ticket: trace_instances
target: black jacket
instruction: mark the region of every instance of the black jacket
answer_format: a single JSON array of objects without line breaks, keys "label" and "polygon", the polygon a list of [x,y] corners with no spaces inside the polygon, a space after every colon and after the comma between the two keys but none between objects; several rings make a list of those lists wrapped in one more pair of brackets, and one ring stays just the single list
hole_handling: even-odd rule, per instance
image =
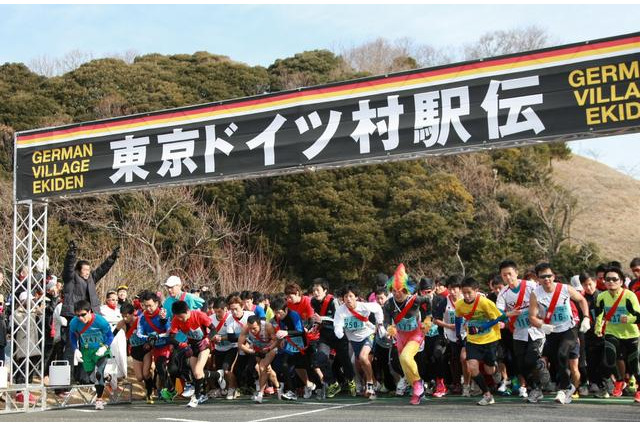
[{"label": "black jacket", "polygon": [[66,317],[70,317],[74,315],[74,304],[81,300],[86,300],[90,302],[93,312],[100,312],[101,303],[97,295],[96,289],[96,285],[99,280],[106,275],[115,262],[117,257],[112,254],[97,268],[91,272],[87,280],[83,279],[75,269],[76,261],[76,251],[70,247],[65,258],[63,276],[64,288],[63,286],[64,300],[61,312],[61,316]]}]

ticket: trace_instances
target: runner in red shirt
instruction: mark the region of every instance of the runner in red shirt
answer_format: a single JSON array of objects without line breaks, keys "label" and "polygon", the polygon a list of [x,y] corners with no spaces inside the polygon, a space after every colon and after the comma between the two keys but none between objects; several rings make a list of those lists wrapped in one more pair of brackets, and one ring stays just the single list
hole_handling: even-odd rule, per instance
[{"label": "runner in red shirt", "polygon": [[[175,346],[182,348],[189,346],[191,351],[190,362],[191,369],[195,380],[195,392],[187,406],[193,408],[197,407],[201,403],[205,402],[208,398],[204,389],[204,384],[205,378],[214,377],[224,388],[223,375],[220,371],[209,371],[205,372],[204,367],[210,355],[210,342],[209,337],[212,331],[212,321],[205,313],[199,310],[189,310],[187,303],[184,301],[175,301],[172,306],[172,310],[173,316],[169,333],[171,343]],[[174,338],[180,330],[187,336],[187,342],[179,342]]]}]

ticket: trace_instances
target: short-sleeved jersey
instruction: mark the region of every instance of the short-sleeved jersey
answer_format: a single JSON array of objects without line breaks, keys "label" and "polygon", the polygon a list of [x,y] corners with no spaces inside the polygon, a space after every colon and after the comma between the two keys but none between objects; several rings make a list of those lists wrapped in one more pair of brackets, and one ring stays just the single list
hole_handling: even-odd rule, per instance
[{"label": "short-sleeved jersey", "polygon": [[[620,288],[623,293],[622,297],[615,311],[607,323],[605,333],[616,337],[620,339],[627,339],[639,337],[640,335],[637,325],[632,322],[635,318],[635,314],[640,312],[640,305],[636,296],[632,291]],[[620,295],[620,292],[613,295],[608,291],[599,293],[596,304],[602,311],[597,319],[595,329],[600,330],[603,324],[604,318]],[[634,317],[626,323],[621,322],[621,316]]]},{"label": "short-sleeved jersey", "polygon": [[[555,283],[556,286],[560,285],[562,288],[550,321],[550,325],[554,325],[554,333],[560,333],[568,330],[574,327],[576,322],[572,313],[571,302],[569,291],[569,286],[561,283]],[[545,291],[543,286],[538,286],[534,291],[538,304],[538,317],[543,318],[546,316],[547,310],[550,304],[555,290],[549,293]]]},{"label": "short-sleeved jersey", "polygon": [[530,325],[529,318],[529,305],[530,295],[539,285],[532,281],[520,280],[518,286],[512,289],[508,286],[502,289],[497,296],[496,303],[496,307],[503,312],[509,312],[514,310],[520,294],[520,290],[524,288],[525,293],[519,309],[521,313],[513,322],[513,336],[514,340],[524,341],[528,341],[529,337],[533,340],[537,340],[545,337],[544,333],[538,328]]},{"label": "short-sleeved jersey", "polygon": [[199,341],[207,337],[206,330],[211,327],[211,320],[204,312],[197,310],[191,310],[187,321],[181,321],[177,318],[173,317],[171,324],[170,333],[175,334],[181,332],[185,334],[190,341]]},{"label": "short-sleeved jersey", "polygon": [[[478,295],[479,298],[477,306],[472,316],[467,322],[467,329],[472,326],[482,328],[486,327],[486,323],[494,320],[498,318],[502,315],[494,303],[484,296]],[[486,344],[491,343],[500,339],[500,326],[496,324],[476,334],[467,334],[467,341],[476,344]],[[463,317],[471,313],[475,301],[468,303],[463,299],[459,299],[456,303],[455,313],[457,317]]]}]

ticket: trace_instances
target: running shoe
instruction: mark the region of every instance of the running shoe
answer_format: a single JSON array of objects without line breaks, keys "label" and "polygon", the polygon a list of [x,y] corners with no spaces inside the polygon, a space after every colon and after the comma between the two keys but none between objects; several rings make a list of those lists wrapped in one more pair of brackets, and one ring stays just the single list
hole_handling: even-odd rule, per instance
[{"label": "running shoe", "polygon": [[189,402],[186,406],[186,407],[191,408],[196,408],[198,405],[198,398],[194,395],[192,395]]},{"label": "running shoe", "polygon": [[186,384],[182,393],[182,397],[189,398],[194,395],[195,391],[195,389],[193,385],[189,383],[187,384]]},{"label": "running shoe", "polygon": [[316,389],[316,398],[320,400],[326,399],[327,392],[328,386],[327,384],[323,382],[321,386]]},{"label": "running shoe", "polygon": [[543,399],[543,394],[541,390],[539,389],[533,389],[529,394],[527,400],[530,403],[538,403],[539,401]]},{"label": "running shoe", "polygon": [[95,402],[95,409],[98,410],[104,410],[105,404],[105,402],[101,399],[97,399]]},{"label": "running shoe", "polygon": [[439,398],[445,396],[448,392],[447,388],[444,382],[444,379],[440,378],[441,379],[437,379],[437,382],[435,391],[433,394],[434,397]]},{"label": "running shoe", "polygon": [[175,390],[170,391],[166,388],[164,388],[160,391],[160,395],[162,399],[166,402],[172,402],[176,395],[177,394]]},{"label": "running shoe", "polygon": [[155,403],[153,397],[151,396],[147,396],[146,399],[146,404],[154,405],[153,404]]},{"label": "running shoe", "polygon": [[389,390],[383,383],[380,387],[379,392],[382,393],[389,393]]},{"label": "running shoe", "polygon": [[634,398],[634,402],[639,403],[640,403],[640,391],[636,391]]},{"label": "running shoe", "polygon": [[198,404],[202,404],[208,401],[209,397],[205,394],[201,394],[198,398]]},{"label": "running shoe", "polygon": [[462,386],[462,396],[465,397],[469,397],[471,396],[470,391],[471,386],[466,384]]},{"label": "running shoe", "polygon": [[226,399],[229,400],[233,400],[237,398],[236,393],[237,395],[237,390],[234,388],[229,388],[227,391]]},{"label": "running shoe", "polygon": [[371,400],[377,399],[376,398],[376,394],[375,389],[373,383],[366,383],[364,396]]},{"label": "running shoe", "polygon": [[616,381],[614,385],[614,389],[612,393],[613,397],[618,397],[622,396],[623,391],[627,386],[626,382],[623,380],[619,381]]},{"label": "running shoe", "polygon": [[523,398],[527,398],[528,397],[528,393],[526,387],[522,386],[519,389],[519,397]]},{"label": "running shoe", "polygon": [[349,394],[353,397],[355,397],[357,394],[357,388],[355,380],[351,380],[347,382],[347,386],[349,391]]},{"label": "running shoe", "polygon": [[603,387],[598,389],[598,393],[597,391],[594,396],[597,398],[608,399],[610,396],[606,388],[607,387]]},{"label": "running shoe", "polygon": [[284,392],[284,385],[282,382],[277,389],[277,398],[278,400],[282,400]]},{"label": "running shoe", "polygon": [[221,390],[216,388],[217,389],[211,389],[208,394],[210,398],[220,398],[221,396]]},{"label": "running shoe", "polygon": [[282,398],[286,400],[291,400],[296,401],[297,399],[297,395],[292,391],[290,390],[288,391],[282,395]]},{"label": "running shoe", "polygon": [[410,400],[410,404],[413,405],[419,405],[421,400],[421,396],[415,395],[415,394],[411,396]]},{"label": "running shoe", "polygon": [[342,389],[339,383],[337,381],[332,384],[328,386],[327,392],[326,394],[327,398],[332,398],[336,396]]},{"label": "running shoe", "polygon": [[554,401],[561,404],[565,404],[566,400],[566,395],[564,390],[558,390],[555,399],[554,397]]},{"label": "running shoe", "polygon": [[507,383],[506,381],[502,381],[497,389],[497,391],[501,393],[505,393],[507,390]]},{"label": "running shoe", "polygon": [[488,395],[484,395],[482,399],[477,402],[477,405],[485,406],[490,405],[495,403],[495,401],[492,395],[490,394]]},{"label": "running shoe", "polygon": [[565,404],[567,404],[571,403],[573,398],[572,398],[576,390],[576,388],[572,383],[569,388],[566,390],[565,391]]},{"label": "running shoe", "polygon": [[304,393],[303,398],[305,399],[309,399],[313,395],[313,391],[317,388],[316,387],[315,383],[311,382],[308,382],[304,389]]},{"label": "running shoe", "polygon": [[276,391],[273,386],[269,386],[265,388],[264,393],[266,395],[272,395],[276,393]]},{"label": "running shoe", "polygon": [[396,386],[396,390],[395,392],[397,396],[402,396],[405,394],[407,387],[408,389],[408,384],[405,378],[403,376],[398,382]]},{"label": "running shoe", "polygon": [[259,392],[252,397],[252,400],[258,404],[261,404],[263,401],[263,393]]},{"label": "running shoe", "polygon": [[583,385],[581,385],[578,390],[578,395],[582,397],[585,396],[589,396],[589,389],[587,385],[585,384]]},{"label": "running shoe", "polygon": [[218,382],[220,389],[225,389],[227,384],[224,376],[224,370],[222,369],[218,369],[217,372],[219,376],[218,378]]}]

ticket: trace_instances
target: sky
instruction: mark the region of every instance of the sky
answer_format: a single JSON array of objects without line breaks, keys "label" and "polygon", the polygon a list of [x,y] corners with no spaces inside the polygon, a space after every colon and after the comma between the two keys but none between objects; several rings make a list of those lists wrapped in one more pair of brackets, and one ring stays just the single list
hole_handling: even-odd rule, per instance
[{"label": "sky", "polygon": [[[18,5],[0,4],[0,64],[7,62],[30,62],[40,57],[59,58],[74,50],[90,53],[97,57],[133,50],[141,54],[152,53],[170,54],[203,51],[226,55],[232,59],[252,65],[268,66],[275,61],[307,50],[355,46],[380,37],[390,40],[406,38],[417,44],[426,44],[443,49],[455,49],[474,42],[483,34],[491,31],[516,29],[534,25],[547,31],[554,45],[583,41],[640,31],[640,4],[610,5],[585,4],[489,5],[440,5],[432,4],[390,5],[344,5],[336,4],[314,5],[224,5],[220,4],[180,5],[71,5]],[[571,143],[574,152],[593,158],[640,180],[640,135],[626,135]]]}]

